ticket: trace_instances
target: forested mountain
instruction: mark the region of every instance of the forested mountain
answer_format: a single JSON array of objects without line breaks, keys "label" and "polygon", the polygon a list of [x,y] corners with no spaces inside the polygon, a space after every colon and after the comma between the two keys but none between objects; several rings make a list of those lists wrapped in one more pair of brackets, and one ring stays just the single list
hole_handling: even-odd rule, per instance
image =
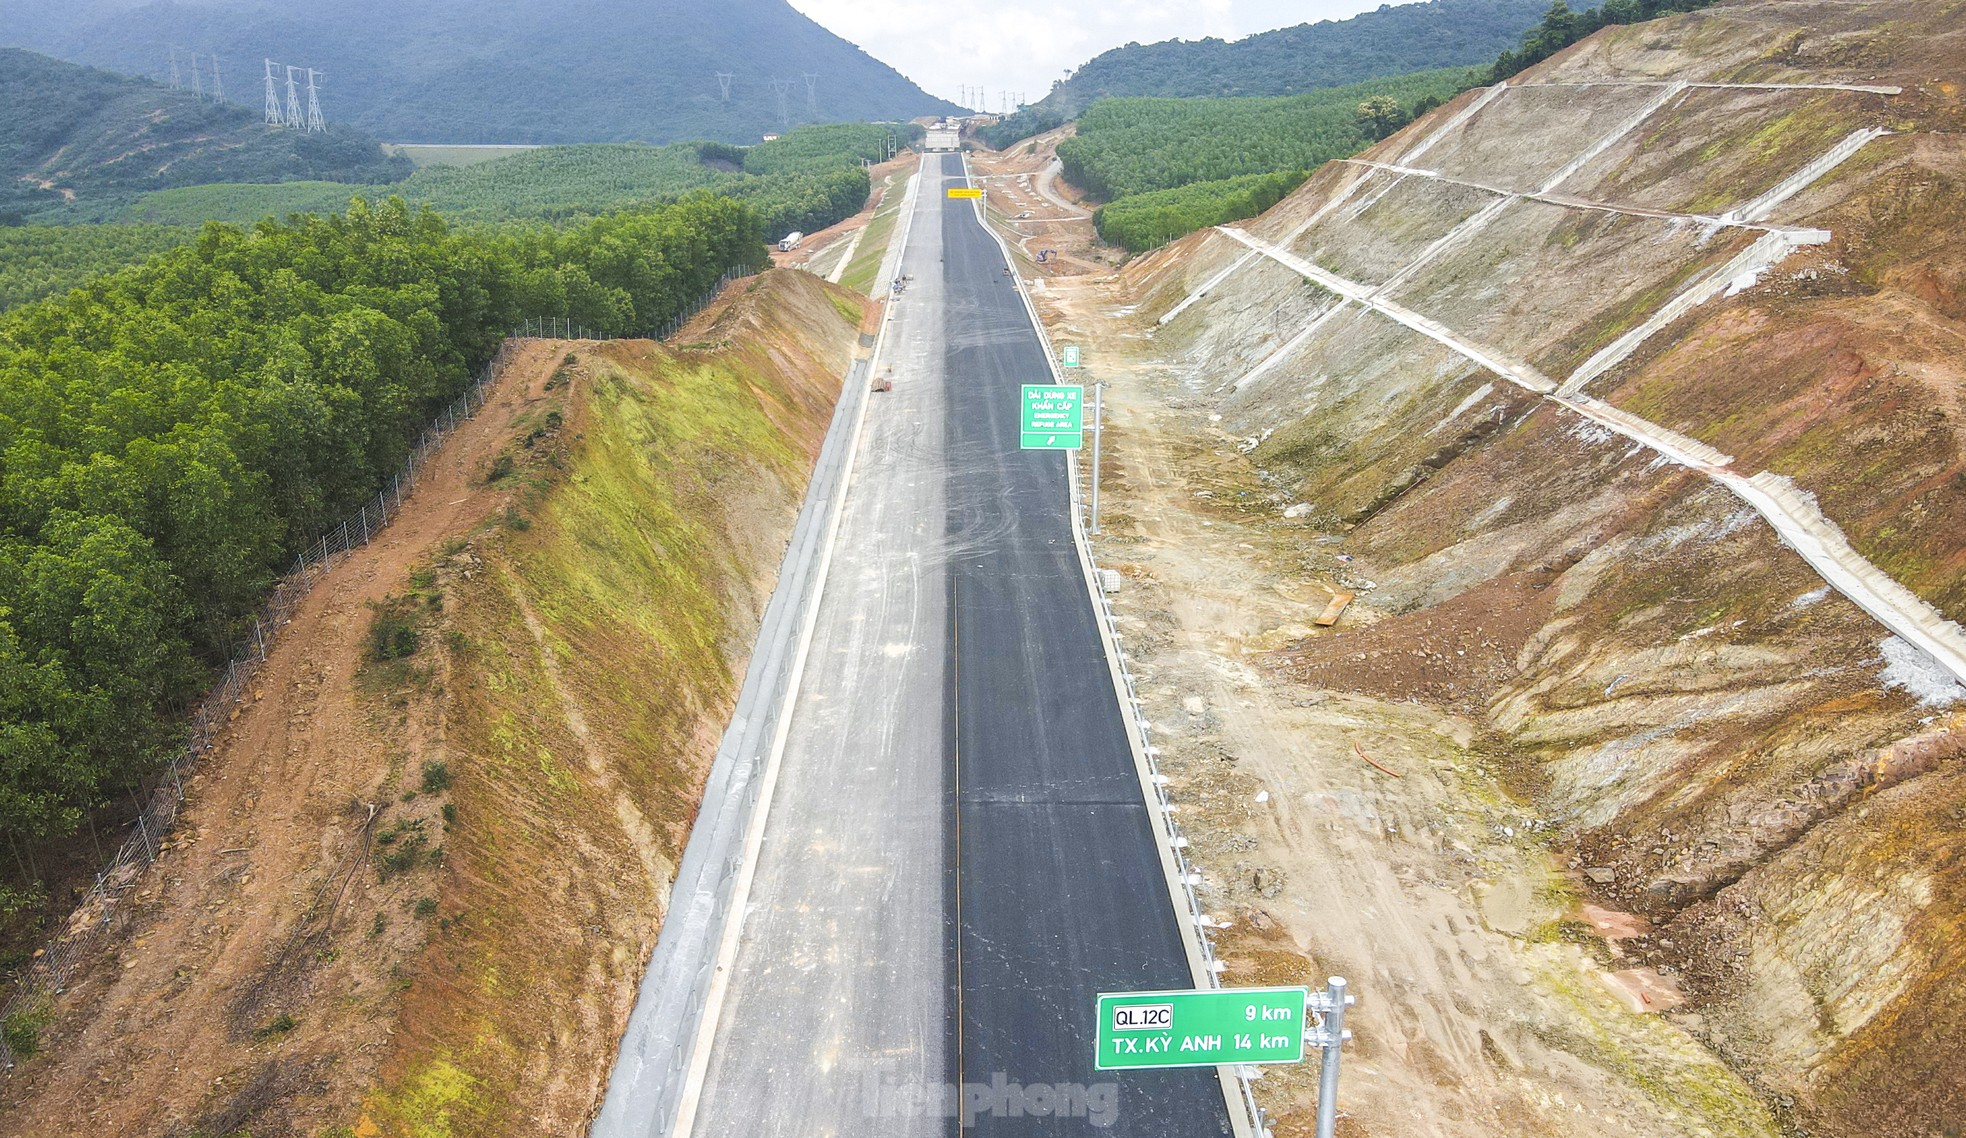
[{"label": "forested mountain", "polygon": [[1542,18],[1549,0],[1432,0],[1422,3],[1387,5],[1346,20],[1300,24],[1231,42],[1215,39],[1124,45],[1089,60],[1036,106],[1072,118],[1097,98],[1116,96],[1190,97],[1284,95],[1431,69],[1490,63],[1501,52],[1520,47],[1523,33]]},{"label": "forested mountain", "polygon": [[[901,119],[955,109],[778,0],[728,0],[718,5],[662,0],[331,0],[274,8],[249,0],[83,0],[74,4],[17,4],[0,26],[0,39],[81,61],[151,75],[165,72],[168,44],[190,45],[223,60],[227,91],[258,108],[264,58],[322,69],[326,74],[321,96],[326,116],[397,142],[542,143],[621,141],[668,142],[696,137],[743,143],[796,123]],[[718,73],[731,75],[728,101],[723,98]],[[808,106],[806,74],[814,77]]]},{"label": "forested mountain", "polygon": [[20,50],[0,48],[0,215],[24,215],[65,201],[210,182],[272,182],[305,179],[375,183],[395,181],[412,172],[408,161],[386,156],[373,138],[342,126],[319,135],[265,127],[257,110],[206,99],[153,82],[68,63]]}]

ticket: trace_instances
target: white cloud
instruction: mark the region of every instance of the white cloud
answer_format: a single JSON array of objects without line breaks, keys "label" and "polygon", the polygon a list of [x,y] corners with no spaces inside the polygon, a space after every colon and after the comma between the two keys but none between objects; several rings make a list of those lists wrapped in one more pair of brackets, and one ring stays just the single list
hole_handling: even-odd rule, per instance
[{"label": "white cloud", "polygon": [[1267,30],[1323,19],[1341,19],[1378,7],[1377,0],[1149,0],[1126,7],[1074,6],[1049,0],[790,0],[794,7],[903,73],[933,94],[958,101],[965,87],[986,89],[988,109],[998,109],[1003,91],[1035,101],[1069,70],[1104,51],[1126,43],[1210,37],[1235,39]]}]

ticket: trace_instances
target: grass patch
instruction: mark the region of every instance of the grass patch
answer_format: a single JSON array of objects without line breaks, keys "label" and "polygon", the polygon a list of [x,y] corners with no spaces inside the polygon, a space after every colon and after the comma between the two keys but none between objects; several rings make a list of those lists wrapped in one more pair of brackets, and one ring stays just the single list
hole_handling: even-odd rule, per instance
[{"label": "grass patch", "polygon": [[890,190],[895,204],[872,216],[853,259],[841,277],[840,283],[845,287],[870,296],[876,284],[875,279],[897,226],[901,212],[906,203],[905,195],[896,195]]},{"label": "grass patch", "polygon": [[268,1023],[255,1030],[253,1034],[255,1039],[264,1040],[288,1033],[298,1026],[298,1022],[291,1014],[281,1013]]}]

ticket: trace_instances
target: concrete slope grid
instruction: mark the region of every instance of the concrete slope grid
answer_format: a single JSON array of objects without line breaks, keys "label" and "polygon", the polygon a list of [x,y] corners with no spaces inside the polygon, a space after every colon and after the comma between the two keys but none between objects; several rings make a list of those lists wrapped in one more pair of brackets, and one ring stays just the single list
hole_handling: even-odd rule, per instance
[{"label": "concrete slope grid", "polygon": [[[1284,266],[1341,299],[1340,308],[1354,304],[1396,321],[1546,400],[1711,478],[1752,507],[1829,585],[1966,684],[1966,631],[1862,556],[1813,500],[1778,474],[1736,472],[1731,456],[1581,393],[1589,383],[1627,359],[1655,334],[1705,301],[1751,287],[1795,250],[1830,238],[1823,230],[1766,224],[1780,205],[1806,190],[1886,132],[1875,129],[1857,130],[1747,204],[1714,216],[1637,208],[1560,193],[1562,183],[1692,90],[1845,91],[1895,96],[1897,87],[1838,84],[1740,84],[1659,82],[1657,94],[1606,134],[1587,140],[1578,155],[1532,191],[1513,192],[1414,165],[1444,140],[1513,91],[1566,86],[1591,87],[1605,84],[1538,83],[1516,88],[1504,83],[1487,89],[1392,163],[1356,162],[1357,175],[1280,242],[1266,241],[1234,226],[1217,230],[1248,248],[1243,255],[1190,293],[1158,320],[1165,326],[1246,266],[1264,259]],[[1708,232],[1737,228],[1758,234],[1743,251],[1720,265],[1703,270],[1649,317],[1585,361],[1560,383],[1501,351],[1390,300],[1389,293],[1516,204],[1523,201],[1686,223]],[[1473,185],[1497,195],[1495,201],[1449,231],[1378,288],[1345,278],[1289,251],[1289,246],[1360,189],[1373,171]],[[1240,390],[1262,378],[1301,346],[1337,310],[1331,308],[1231,385]]]}]

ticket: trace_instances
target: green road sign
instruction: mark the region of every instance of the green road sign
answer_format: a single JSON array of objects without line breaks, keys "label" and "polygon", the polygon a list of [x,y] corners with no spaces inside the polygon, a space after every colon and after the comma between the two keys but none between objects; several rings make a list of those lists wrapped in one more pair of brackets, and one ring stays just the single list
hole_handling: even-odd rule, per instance
[{"label": "green road sign", "polygon": [[1026,449],[1079,449],[1083,441],[1083,388],[1079,386],[1022,385],[1021,448]]},{"label": "green road sign", "polygon": [[1068,345],[1061,348],[1061,363],[1064,368],[1079,368],[1081,364],[1081,352],[1079,347],[1075,345]]},{"label": "green road sign", "polygon": [[1304,986],[1100,994],[1098,1000],[1096,1069],[1107,1070],[1301,1062],[1304,1054],[1307,990]]}]

